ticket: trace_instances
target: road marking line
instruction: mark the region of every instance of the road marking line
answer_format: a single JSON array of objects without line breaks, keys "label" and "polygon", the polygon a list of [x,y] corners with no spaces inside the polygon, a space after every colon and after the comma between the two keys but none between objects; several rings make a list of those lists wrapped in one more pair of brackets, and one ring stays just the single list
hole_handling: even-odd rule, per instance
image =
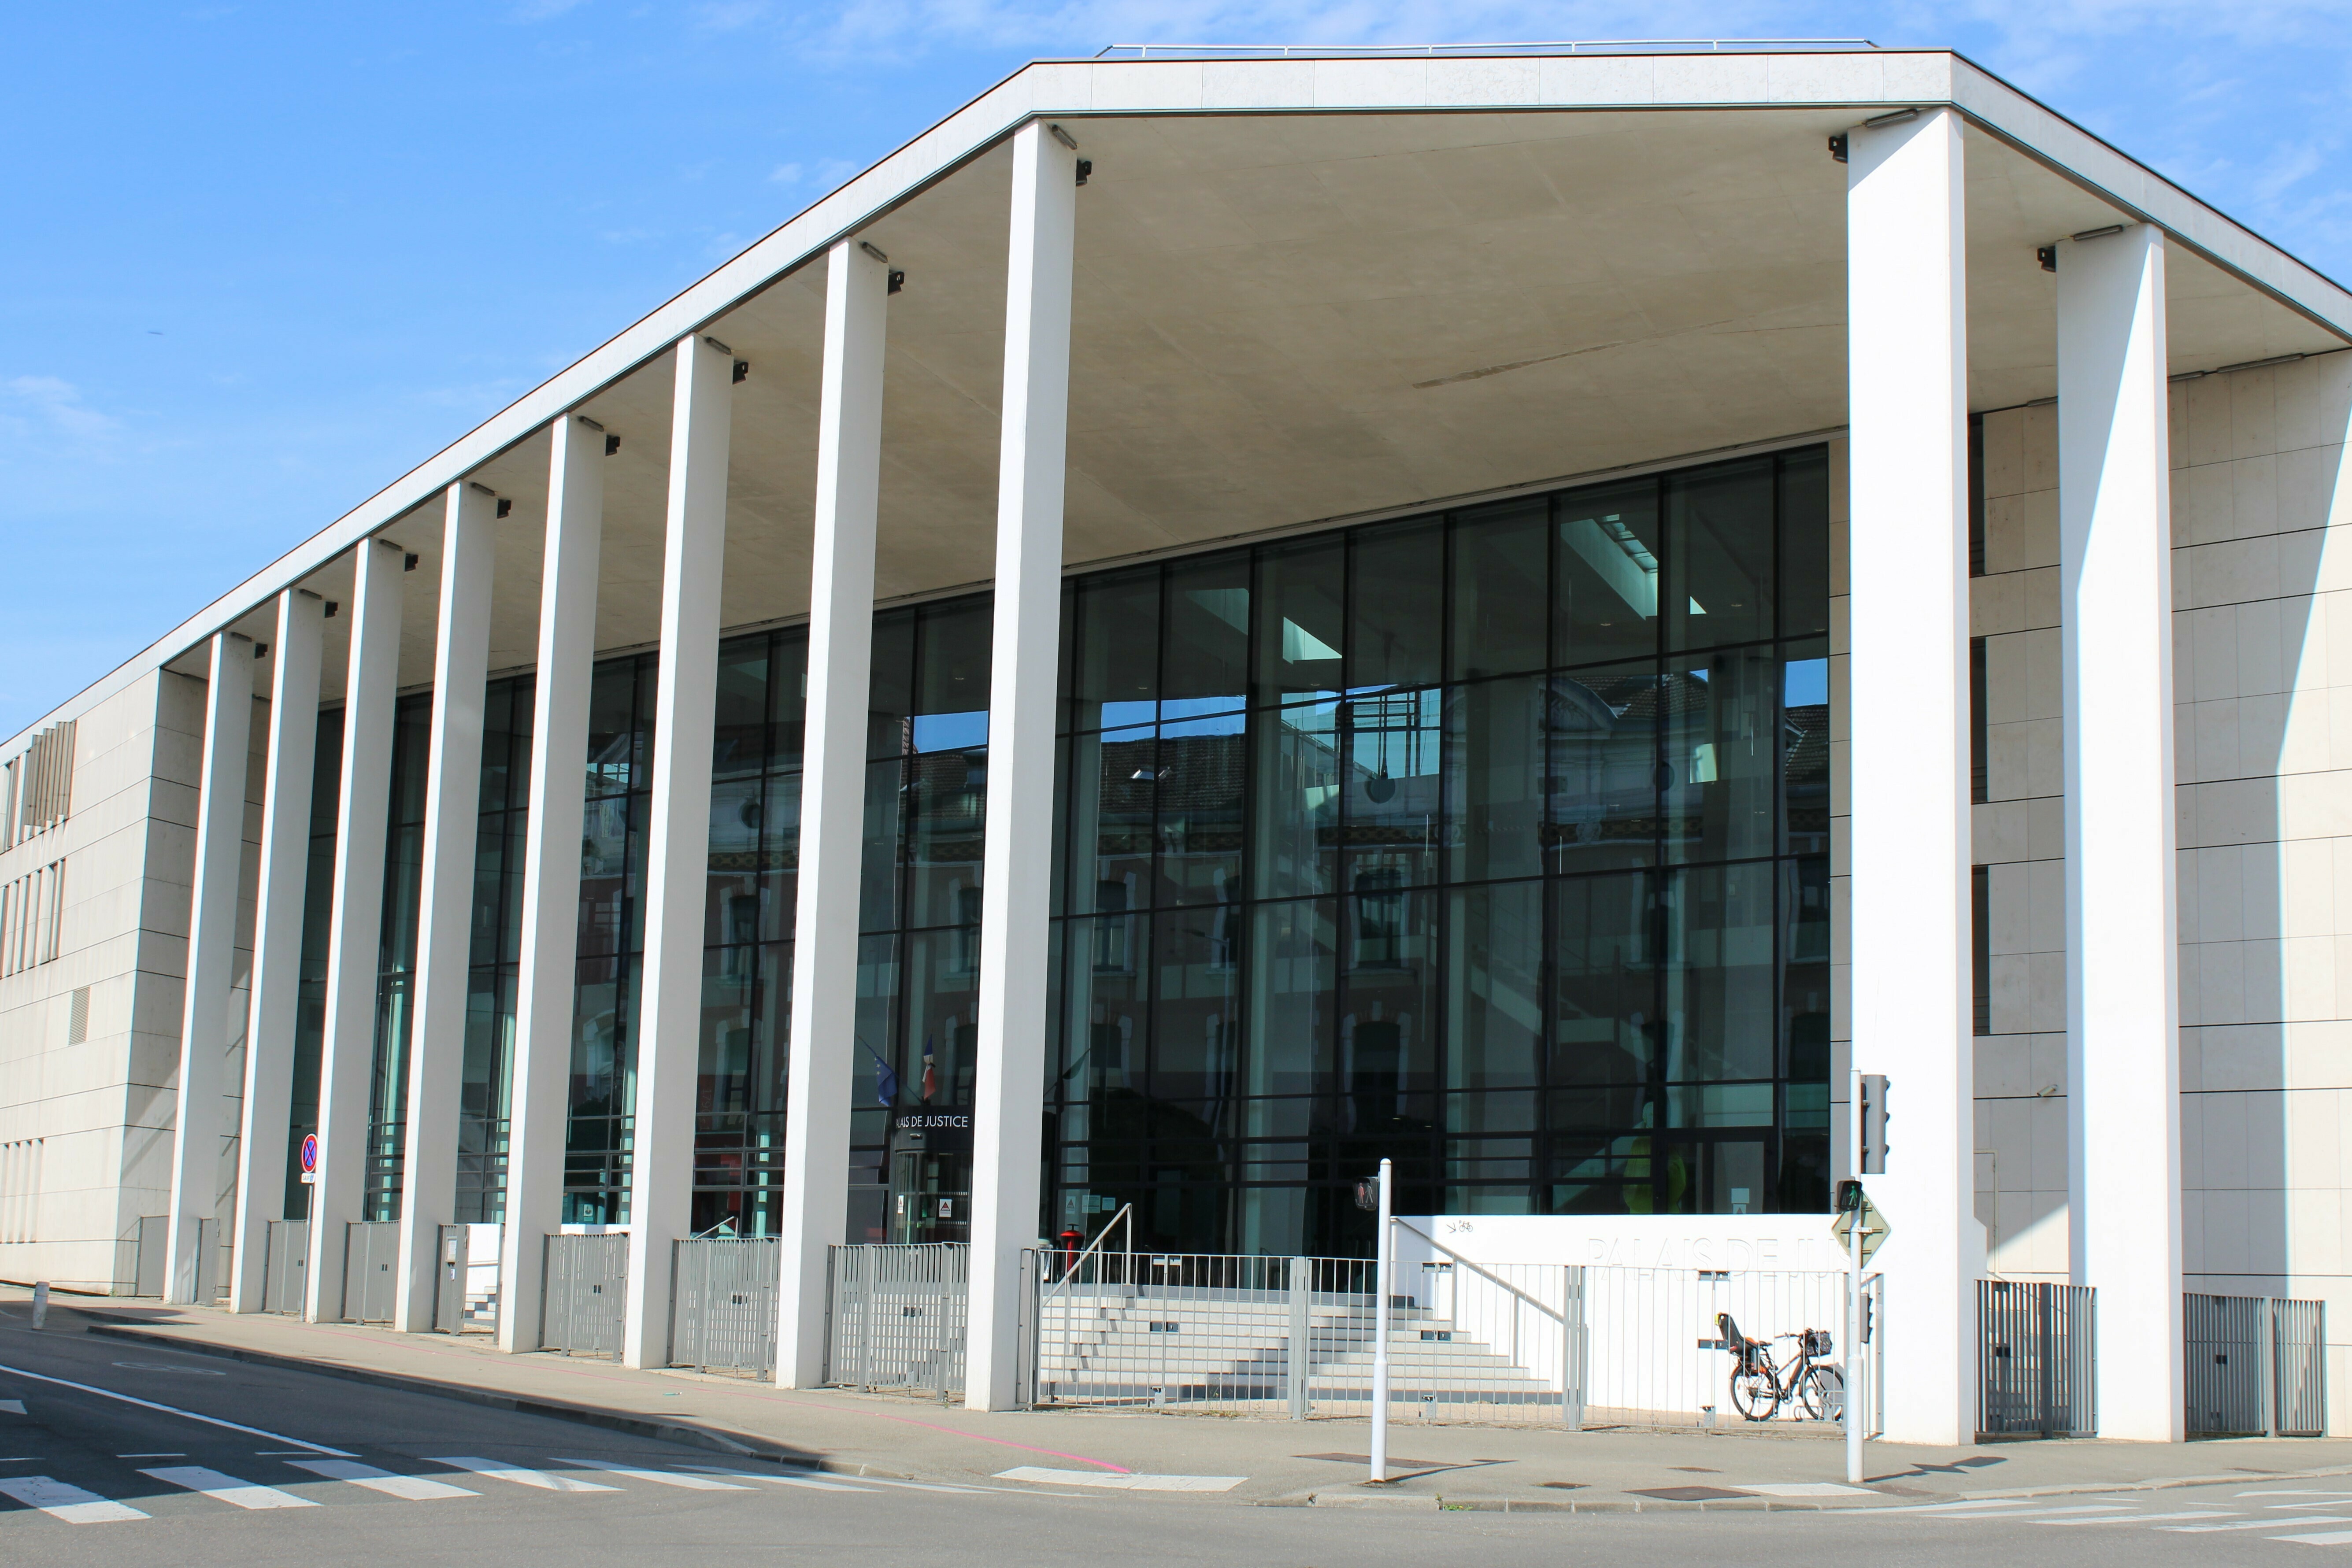
[{"label": "road marking line", "polygon": [[[2040,1519],[2032,1521],[2051,1527],[2072,1527],[2115,1524],[2139,1524],[2168,1520],[2203,1519],[2229,1517],[2227,1513],[2216,1513],[2200,1511],[2084,1519]],[[2282,1521],[2262,1521],[2268,1525],[2276,1525]]]},{"label": "road marking line", "polygon": [[314,1501],[272,1487],[247,1481],[207,1468],[189,1466],[144,1469],[140,1473],[243,1509],[264,1510],[320,1506]]},{"label": "road marking line", "polygon": [[1945,1516],[1959,1521],[1982,1519],[2013,1520],[2041,1515],[2129,1512],[2137,1505],[2120,1504],[2105,1504],[2033,1508],[2018,1513],[1955,1515]]},{"label": "road marking line", "polygon": [[356,1457],[349,1451],[310,1442],[271,1431],[189,1411],[91,1385],[0,1364],[0,1373],[5,1373],[84,1392],[144,1408],[232,1430],[289,1443],[303,1452],[347,1458]]},{"label": "road marking line", "polygon": [[437,1463],[515,1484],[562,1492],[608,1492],[621,1490],[604,1484],[523,1467],[501,1465],[479,1457],[445,1456],[428,1458],[428,1462]]},{"label": "road marking line", "polygon": [[26,1476],[0,1480],[0,1493],[67,1522],[79,1524],[146,1519],[152,1516],[47,1476]]},{"label": "road marking line", "polygon": [[1838,1483],[1816,1482],[1769,1483],[1730,1482],[1726,1484],[1733,1490],[1766,1496],[1783,1497],[1875,1496],[1866,1488]]},{"label": "road marking line", "polygon": [[2352,1531],[2330,1531],[2309,1534],[2266,1537],[2272,1540],[2313,1544],[2336,1545],[2352,1543]]},{"label": "road marking line", "polygon": [[1021,1480],[1035,1483],[1134,1490],[1222,1492],[1244,1482],[1247,1477],[1164,1475],[1063,1470],[1024,1466],[996,1473],[996,1479]]},{"label": "road marking line", "polygon": [[1922,1505],[1910,1505],[1854,1511],[1855,1517],[1895,1514],[1921,1514],[1951,1515],[1959,1510],[1977,1511],[2028,1506],[2034,1499],[1986,1499]]},{"label": "road marking line", "polygon": [[13,1399],[0,1399],[0,1413],[21,1415],[26,1414],[25,1404],[22,1400]]},{"label": "road marking line", "polygon": [[476,1497],[481,1494],[426,1478],[397,1474],[373,1466],[337,1459],[320,1460],[289,1460],[293,1467],[309,1470],[328,1479],[345,1481],[407,1500],[432,1500],[459,1497]]},{"label": "road marking line", "polygon": [[555,1456],[558,1462],[691,1490],[755,1490],[730,1482],[719,1481],[699,1476],[685,1475],[610,1462]]},{"label": "road marking line", "polygon": [[803,1475],[750,1471],[724,1467],[702,1465],[681,1465],[676,1469],[711,1475],[727,1476],[831,1491],[866,1492],[874,1490],[866,1486],[850,1484],[835,1479]]},{"label": "road marking line", "polygon": [[2167,1531],[2180,1532],[2204,1532],[2261,1529],[2292,1529],[2309,1525],[2352,1522],[2352,1516],[2314,1516],[2305,1519],[2281,1521],[2263,1520],[2235,1523],[2205,1526],[2170,1525],[2158,1527]]},{"label": "road marking line", "polygon": [[121,1453],[114,1456],[122,1458],[188,1458],[184,1452],[152,1452],[150,1453]]}]

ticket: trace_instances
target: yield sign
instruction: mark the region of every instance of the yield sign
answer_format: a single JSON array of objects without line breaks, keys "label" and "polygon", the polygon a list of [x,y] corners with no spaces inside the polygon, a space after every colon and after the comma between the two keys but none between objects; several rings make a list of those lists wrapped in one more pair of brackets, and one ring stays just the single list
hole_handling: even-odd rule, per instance
[{"label": "yield sign", "polygon": [[[1862,1227],[1862,1263],[1866,1268],[1890,1233],[1892,1228],[1884,1216],[1864,1195],[1859,1216]],[[1842,1257],[1850,1259],[1853,1251],[1852,1237],[1856,1216],[1853,1211],[1838,1214],[1832,1227],[1832,1234],[1836,1239]]]}]

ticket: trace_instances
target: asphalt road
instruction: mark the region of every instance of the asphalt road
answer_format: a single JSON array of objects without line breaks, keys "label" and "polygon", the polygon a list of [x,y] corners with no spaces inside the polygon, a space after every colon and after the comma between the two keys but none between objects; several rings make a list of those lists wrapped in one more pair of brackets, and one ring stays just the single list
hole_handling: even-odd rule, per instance
[{"label": "asphalt road", "polygon": [[2352,1555],[2352,1482],[2273,1482],[1969,1506],[1825,1512],[1696,1512],[1569,1515],[1250,1507],[1216,1496],[1081,1492],[1029,1486],[912,1483],[815,1474],[566,1422],[79,1334],[0,1324],[0,1564],[168,1564],[174,1568],[312,1563],[667,1565],[693,1563],[1088,1564],[1304,1568],[1460,1563],[1484,1568],[1585,1563],[1628,1568],[1714,1561],[1815,1565],[2006,1564],[2057,1554],[2077,1566],[2310,1563],[2315,1551]]}]

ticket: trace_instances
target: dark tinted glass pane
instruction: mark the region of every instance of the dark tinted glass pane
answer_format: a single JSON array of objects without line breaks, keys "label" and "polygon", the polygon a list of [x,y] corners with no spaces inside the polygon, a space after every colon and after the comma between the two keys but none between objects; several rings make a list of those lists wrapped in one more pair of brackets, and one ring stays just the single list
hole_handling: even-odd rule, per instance
[{"label": "dark tinted glass pane", "polygon": [[706,904],[705,941],[711,944],[756,942],[761,937],[758,880],[761,854],[763,784],[759,778],[716,780],[711,791]]},{"label": "dark tinted glass pane", "polygon": [[1540,669],[1547,664],[1549,500],[1540,497],[1506,503],[1457,514],[1452,532],[1453,652],[1451,675],[1457,679]]},{"label": "dark tinted glass pane", "polygon": [[1749,648],[1675,662],[1664,684],[1664,754],[1665,846],[1670,862],[1714,861],[1771,854],[1775,847],[1776,725],[1780,669],[1778,658],[1770,648]]},{"label": "dark tinted glass pane", "polygon": [[915,750],[927,751],[967,748],[985,745],[990,692],[992,601],[984,597],[923,608],[919,621],[915,717],[912,727]]},{"label": "dark tinted glass pane", "polygon": [[761,819],[761,829],[760,856],[762,941],[788,940],[794,932],[802,779],[796,773],[771,778],[767,782]]},{"label": "dark tinted glass pane", "polygon": [[1146,1086],[1150,917],[1139,912],[1074,918],[1065,925],[1065,1047],[1068,1059],[1060,1091],[1064,1101],[1094,1102],[1098,1115],[1105,1094],[1139,1094]]},{"label": "dark tinted glass pane", "polygon": [[904,1083],[895,1030],[898,939],[892,935],[863,936],[858,944],[856,1016],[856,1048],[852,1071],[852,1104],[856,1108],[893,1106],[912,1099],[911,1087]]},{"label": "dark tinted glass pane", "polygon": [[1069,809],[1071,870],[1070,908],[1074,914],[1149,908],[1153,896],[1151,862],[1160,761],[1155,729],[1146,726],[1071,737],[1073,779]]},{"label": "dark tinted glass pane", "polygon": [[1161,717],[1179,718],[1243,707],[1247,691],[1249,607],[1249,559],[1244,551],[1172,563],[1166,571],[1166,632],[1160,682]]},{"label": "dark tinted glass pane", "polygon": [[1246,755],[1244,715],[1238,713],[1161,726],[1156,777],[1160,881],[1157,902],[1162,904],[1220,904],[1239,899]]},{"label": "dark tinted glass pane", "polygon": [[1826,1131],[1831,1063],[1831,928],[1832,891],[1829,859],[1822,855],[1784,862],[1780,869],[1782,965],[1781,1010],[1786,1040],[1785,1072],[1790,1082],[1791,1118],[1800,1107],[1796,1095],[1801,1086],[1819,1092],[1808,1095],[1804,1105],[1821,1119],[1791,1124]]},{"label": "dark tinted glass pane", "polygon": [[1233,1092],[1239,1032],[1240,980],[1238,909],[1214,908],[1163,915],[1155,922],[1156,953],[1152,1030],[1154,1044],[1151,1092],[1155,1099],[1199,1101],[1223,1097]]},{"label": "dark tinted glass pane", "polygon": [[913,712],[915,614],[909,610],[878,615],[875,618],[870,685],[868,756],[877,758],[898,755],[912,747],[907,717]]},{"label": "dark tinted glass pane", "polygon": [[1550,677],[1547,695],[1549,728],[1545,770],[1549,799],[1549,827],[1554,869],[1564,873],[1644,865],[1654,861],[1657,842],[1658,705],[1661,685],[1654,664],[1593,668]]},{"label": "dark tinted glass pane", "polygon": [[1351,538],[1349,685],[1356,690],[1433,683],[1442,679],[1440,653],[1444,622],[1443,525],[1437,518],[1365,528]]},{"label": "dark tinted glass pane", "polygon": [[[1660,1026],[1651,873],[1634,873],[1564,880],[1554,883],[1553,949],[1557,990],[1549,1077],[1554,1084],[1640,1084],[1650,1079]],[[1618,1124],[1630,1124],[1633,1115],[1630,1104]]]},{"label": "dark tinted glass pane", "polygon": [[587,792],[590,798],[628,790],[632,786],[636,734],[633,720],[636,685],[635,661],[599,666],[592,681],[587,758]]},{"label": "dark tinted glass pane", "polygon": [[[1526,882],[1455,891],[1449,895],[1447,937],[1449,1021],[1446,1082],[1454,1089],[1485,1089],[1537,1083],[1542,1031],[1543,883]],[[1478,1130],[1456,1122],[1454,1130]]]},{"label": "dark tinted glass pane", "polygon": [[1783,455],[1780,460],[1779,523],[1780,538],[1780,636],[1825,634],[1829,629],[1830,569],[1828,467],[1826,450],[1817,448]]},{"label": "dark tinted glass pane", "polygon": [[[482,811],[502,810],[508,805],[513,771],[511,733],[515,703],[515,683],[509,679],[490,683],[485,688],[480,766],[480,784],[477,810]],[[529,700],[527,685],[523,700],[527,711]]]},{"label": "dark tinted glass pane", "polygon": [[979,920],[985,800],[985,749],[924,754],[908,762],[906,838],[908,873],[907,921],[909,926],[976,925]]},{"label": "dark tinted glass pane", "polygon": [[770,737],[766,766],[771,769],[800,768],[803,752],[806,687],[807,637],[805,627],[778,632],[772,650],[769,682],[770,711]]},{"label": "dark tinted glass pane", "polygon": [[1300,543],[1267,547],[1258,552],[1256,611],[1257,647],[1254,700],[1263,702],[1313,700],[1318,694],[1335,694],[1341,688],[1341,653],[1345,638],[1342,612],[1345,549],[1339,537],[1331,536]]},{"label": "dark tinted glass pane", "polygon": [[1478,881],[1539,874],[1544,868],[1540,828],[1544,817],[1545,726],[1549,683],[1545,676],[1528,674],[1452,688],[1445,693],[1445,873],[1450,881]]},{"label": "dark tinted glass pane", "polygon": [[[1684,1082],[1771,1078],[1775,1064],[1775,927],[1779,907],[1774,866],[1766,864],[1696,868],[1670,874],[1663,906],[1665,951],[1664,1017],[1669,1021],[1666,1077]],[[1756,1112],[1748,1098],[1698,1096],[1676,1121],[1683,1125],[1740,1125]],[[1761,1086],[1769,1122],[1769,1084]]]},{"label": "dark tinted glass pane", "polygon": [[1553,664],[1569,666],[1653,654],[1658,646],[1657,616],[1664,549],[1657,518],[1657,482],[1643,480],[1561,496],[1554,500],[1556,526]]},{"label": "dark tinted glass pane", "polygon": [[912,760],[891,758],[868,763],[866,774],[859,925],[863,931],[887,931],[901,925],[899,873],[906,790]]},{"label": "dark tinted glass pane", "polygon": [[[1245,1092],[1254,1095],[1298,1095],[1326,1092],[1336,1083],[1333,1043],[1337,1022],[1335,995],[1337,934],[1336,909],[1330,900],[1301,900],[1257,905],[1251,913],[1250,1042],[1244,1078]],[[1306,1132],[1313,1120],[1313,1108],[1299,1101],[1286,1113],[1268,1112],[1253,1119],[1251,1136]]]},{"label": "dark tinted glass pane", "polygon": [[1338,747],[1338,704],[1323,702],[1261,711],[1252,716],[1252,891],[1255,896],[1278,897],[1331,892],[1335,884],[1338,838],[1340,761]]},{"label": "dark tinted glass pane", "polygon": [[906,1063],[900,1097],[904,1103],[939,1107],[970,1105],[976,1066],[979,931],[973,926],[913,934],[906,937]]},{"label": "dark tinted glass pane", "polygon": [[766,761],[766,723],[769,706],[767,640],[763,637],[728,644],[720,649],[716,685],[713,738],[713,778],[722,779],[760,773]]},{"label": "dark tinted glass pane", "polygon": [[1373,1134],[1433,1131],[1436,1121],[1438,982],[1435,893],[1400,889],[1361,873],[1349,896],[1341,900],[1346,922],[1341,970],[1345,1011],[1339,1020],[1346,1125],[1354,1133]]},{"label": "dark tinted glass pane", "polygon": [[1827,854],[1830,828],[1830,662],[1825,643],[1789,644],[1782,649],[1780,730],[1783,753],[1783,841],[1780,847],[1783,853]]},{"label": "dark tinted glass pane", "polygon": [[1156,567],[1146,567],[1085,580],[1078,586],[1070,727],[1076,731],[1148,721],[1156,715],[1160,570]]},{"label": "dark tinted glass pane", "polygon": [[1766,638],[1773,633],[1774,465],[1771,459],[1755,459],[1668,477],[1666,487],[1670,557],[1665,608],[1670,648],[1705,648]]},{"label": "dark tinted glass pane", "polygon": [[1427,689],[1391,691],[1342,703],[1345,783],[1343,804],[1344,880],[1375,871],[1393,885],[1414,885],[1435,880],[1435,852],[1442,815],[1441,691]]}]

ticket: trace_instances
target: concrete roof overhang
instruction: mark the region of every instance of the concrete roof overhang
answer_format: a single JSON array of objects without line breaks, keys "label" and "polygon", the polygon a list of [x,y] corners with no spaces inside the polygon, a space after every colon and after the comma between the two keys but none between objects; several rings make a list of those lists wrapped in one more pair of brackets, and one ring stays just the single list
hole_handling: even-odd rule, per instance
[{"label": "concrete roof overhang", "polygon": [[[267,641],[271,594],[295,582],[338,599],[353,542],[381,531],[420,557],[405,614],[403,684],[431,679],[441,487],[472,478],[514,500],[494,591],[492,667],[522,667],[533,659],[549,421],[577,408],[624,437],[609,465],[599,649],[643,645],[656,635],[671,378],[666,349],[690,330],[719,336],[752,365],[733,412],[724,624],[740,628],[805,612],[825,247],[848,234],[870,239],[909,276],[890,313],[878,592],[893,598],[980,583],[992,570],[1011,130],[1037,115],[1063,121],[1095,167],[1079,205],[1066,559],[1096,562],[1822,432],[1846,422],[1844,172],[1825,148],[1830,135],[1891,109],[1954,104],[1966,118],[1971,406],[2005,407],[2054,393],[2054,280],[2036,265],[2036,246],[2117,221],[2148,220],[2171,235],[2168,320],[2174,373],[2343,347],[2352,337],[2352,295],[1954,54],[1844,51],[1475,57],[1044,62],[1022,69],[228,593],[59,711],[66,717],[161,664],[201,674],[203,639],[226,624]],[[341,691],[341,638],[331,622],[326,690]]]}]

